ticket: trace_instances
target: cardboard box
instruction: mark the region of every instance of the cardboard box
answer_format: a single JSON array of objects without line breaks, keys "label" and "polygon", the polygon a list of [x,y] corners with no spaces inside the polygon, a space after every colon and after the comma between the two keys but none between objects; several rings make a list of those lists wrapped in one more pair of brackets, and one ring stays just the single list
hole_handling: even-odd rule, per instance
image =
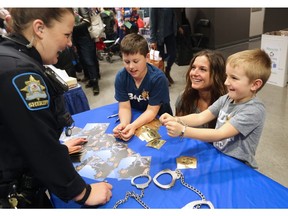
[{"label": "cardboard box", "polygon": [[282,87],[284,87],[287,85],[288,71],[288,31],[282,30],[278,31],[275,31],[262,34],[261,39],[261,49],[263,49],[270,57],[272,62],[271,71],[271,75],[267,83],[275,85]]}]

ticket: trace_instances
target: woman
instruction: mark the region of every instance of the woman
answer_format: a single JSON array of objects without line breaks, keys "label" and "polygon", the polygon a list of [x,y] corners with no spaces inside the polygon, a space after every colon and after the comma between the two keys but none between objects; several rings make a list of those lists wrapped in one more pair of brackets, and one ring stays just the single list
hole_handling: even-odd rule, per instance
[{"label": "woman", "polygon": [[[225,60],[223,56],[219,53],[215,51],[209,50],[202,50],[194,55],[190,63],[190,66],[187,72],[186,77],[186,85],[185,89],[182,93],[177,99],[175,104],[176,116],[182,116],[187,115],[193,113],[199,113],[204,110],[205,110],[222,95],[226,94],[227,90],[224,84],[226,78],[225,69]],[[215,121],[203,126],[204,127],[215,128]]]},{"label": "woman", "polygon": [[[70,115],[65,110],[63,95],[64,90],[60,84],[46,73],[44,65],[56,64],[58,60],[58,53],[72,45],[71,39],[74,23],[74,13],[72,9],[64,8],[14,8],[9,11],[12,19],[9,23],[13,29],[12,34],[0,37],[0,92],[5,93],[0,95],[0,135],[1,139],[0,148],[0,207],[9,208],[8,196],[14,196],[18,202],[10,202],[10,207],[25,208],[48,208],[47,203],[42,202],[46,189],[65,201],[73,200],[82,205],[93,205],[104,204],[110,200],[112,185],[102,182],[88,185],[75,170],[71,162],[67,146],[59,144],[59,138],[64,127],[69,127],[73,121]],[[81,143],[85,140],[80,139],[75,141]],[[15,191],[22,196],[15,196]]]}]

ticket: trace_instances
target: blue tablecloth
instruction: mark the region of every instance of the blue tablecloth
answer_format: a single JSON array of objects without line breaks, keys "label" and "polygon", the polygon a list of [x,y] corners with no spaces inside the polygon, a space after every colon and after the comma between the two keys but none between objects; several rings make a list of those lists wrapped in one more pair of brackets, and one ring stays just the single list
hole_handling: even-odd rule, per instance
[{"label": "blue tablecloth", "polygon": [[[191,139],[172,138],[167,135],[166,128],[161,126],[159,130],[162,139],[167,141],[159,150],[154,148],[146,147],[146,142],[141,140],[135,136],[128,142],[128,147],[137,152],[142,156],[151,156],[151,165],[150,174],[152,178],[160,171],[164,169],[176,170],[176,158],[180,156],[191,156],[197,158],[197,169],[186,169],[182,170],[185,178],[185,182],[199,190],[203,193],[207,200],[211,201],[215,208],[288,208],[288,189],[280,184],[235,159],[225,155],[214,148],[211,144]],[[200,200],[199,196],[192,191],[184,187],[178,179],[174,186],[168,190],[164,190],[156,186],[152,181],[146,190],[142,199],[150,208],[181,208],[190,202],[196,200]],[[73,116],[76,126],[83,128],[88,123],[110,123],[106,133],[112,133],[113,128],[116,126],[114,118],[107,120],[107,116],[118,112],[118,108],[117,104],[112,104],[106,106],[78,114]],[[118,200],[123,199],[127,191],[133,191],[140,194],[140,190],[130,184],[130,180],[120,180],[108,178],[107,181],[113,185],[113,195],[110,202],[99,208],[112,208]],[[52,199],[56,208],[79,208],[80,206],[73,201],[66,203],[52,195]],[[129,198],[127,202],[119,206],[119,208],[143,208],[134,199]],[[84,178],[88,183],[97,182],[95,179]],[[140,115],[136,110],[133,114],[133,119]]]},{"label": "blue tablecloth", "polygon": [[89,104],[86,96],[81,86],[78,83],[78,86],[64,93],[65,103],[67,109],[70,113],[72,115],[85,111],[90,110]]}]

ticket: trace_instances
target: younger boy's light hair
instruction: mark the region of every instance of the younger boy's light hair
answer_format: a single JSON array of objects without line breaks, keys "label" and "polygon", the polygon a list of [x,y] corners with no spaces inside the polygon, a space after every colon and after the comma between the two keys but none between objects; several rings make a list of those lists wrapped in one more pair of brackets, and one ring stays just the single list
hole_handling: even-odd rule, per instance
[{"label": "younger boy's light hair", "polygon": [[263,83],[261,87],[256,91],[259,91],[263,87],[269,78],[269,77],[271,73],[271,60],[267,53],[263,50],[259,49],[251,49],[253,50],[249,50],[241,51],[231,55],[227,58],[226,65],[228,65],[233,68],[239,67],[243,68],[246,74],[250,81],[252,82],[257,79],[261,79]]},{"label": "younger boy's light hair", "polygon": [[139,53],[142,55],[146,58],[147,55],[149,51],[148,43],[144,37],[138,34],[134,33],[130,33],[123,38],[120,45],[120,49],[121,53],[128,55],[132,54],[131,55]]}]

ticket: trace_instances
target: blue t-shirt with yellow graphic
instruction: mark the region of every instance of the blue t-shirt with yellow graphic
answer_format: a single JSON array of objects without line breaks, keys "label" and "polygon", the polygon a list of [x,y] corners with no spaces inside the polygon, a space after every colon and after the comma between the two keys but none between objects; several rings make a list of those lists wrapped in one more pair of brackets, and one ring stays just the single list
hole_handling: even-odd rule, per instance
[{"label": "blue t-shirt with yellow graphic", "polygon": [[131,106],[133,108],[141,111],[145,111],[148,105],[154,106],[157,105],[162,105],[157,115],[160,115],[166,112],[172,115],[172,110],[170,105],[169,86],[168,81],[164,73],[159,69],[154,66],[147,63],[147,73],[138,89],[136,86],[133,77],[127,72],[125,68],[122,69],[117,73],[115,81],[115,98],[118,102],[122,102],[130,100]]}]

